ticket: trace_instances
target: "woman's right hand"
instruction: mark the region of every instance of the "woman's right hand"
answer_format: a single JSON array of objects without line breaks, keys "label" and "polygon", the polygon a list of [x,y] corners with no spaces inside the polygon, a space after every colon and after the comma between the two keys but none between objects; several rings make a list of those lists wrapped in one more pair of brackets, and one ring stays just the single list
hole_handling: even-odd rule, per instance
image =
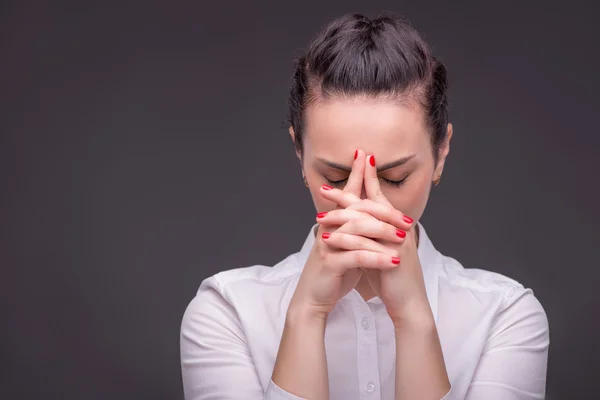
[{"label": "woman's right hand", "polygon": [[[337,249],[323,242],[323,234],[333,234],[340,226],[320,224],[316,234],[315,242],[305,264],[290,304],[290,310],[301,310],[325,319],[340,299],[356,286],[362,275],[362,268],[394,268],[398,266],[389,262],[389,255],[382,252],[375,252],[372,245],[370,250],[347,250]],[[356,200],[360,200],[364,181],[365,153],[359,149],[356,153],[351,172],[343,191]],[[359,211],[352,211],[359,219],[361,216]],[[373,218],[365,213],[364,218]],[[361,260],[360,267],[357,262],[359,257]],[[323,187],[319,190],[328,190]]]}]

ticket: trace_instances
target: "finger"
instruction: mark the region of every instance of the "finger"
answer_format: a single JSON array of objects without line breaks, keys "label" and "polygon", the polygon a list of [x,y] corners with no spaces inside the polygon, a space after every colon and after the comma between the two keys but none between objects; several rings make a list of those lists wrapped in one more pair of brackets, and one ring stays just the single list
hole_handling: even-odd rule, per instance
[{"label": "finger", "polygon": [[337,231],[354,235],[362,236],[373,239],[388,241],[394,243],[403,243],[406,236],[406,231],[399,229],[392,225],[374,218],[360,218],[358,219],[352,219],[340,227]]},{"label": "finger", "polygon": [[405,231],[410,230],[414,225],[414,220],[389,204],[380,203],[370,199],[364,199],[361,201],[351,205],[345,210],[351,210],[369,214],[377,219],[385,222]]},{"label": "finger", "polygon": [[382,193],[377,174],[375,159],[374,155],[371,154],[366,157],[365,165],[364,180],[365,190],[368,198],[381,203],[385,204],[389,204],[389,202]]},{"label": "finger", "polygon": [[343,191],[339,189],[330,187],[329,185],[322,185],[320,189],[320,194],[326,199],[331,201],[344,208],[361,201],[360,197],[357,196],[349,192]]},{"label": "finger", "polygon": [[367,237],[341,232],[338,230],[323,237],[326,245],[339,250],[368,250],[368,251],[386,254],[390,256],[399,257],[399,251],[397,250],[379,243],[374,240]]},{"label": "finger", "polygon": [[365,153],[360,149],[356,149],[351,171],[346,184],[343,190],[344,191],[351,193],[360,198],[361,193],[364,179],[365,161]]},{"label": "finger", "polygon": [[341,226],[349,221],[354,219],[365,218],[375,218],[367,213],[347,208],[341,208],[325,212],[321,212],[317,214],[316,219],[318,223],[328,226],[329,225]]},{"label": "finger", "polygon": [[397,268],[400,263],[400,259],[383,253],[364,250],[341,250],[331,252],[327,255],[324,264],[327,267],[340,270],[346,270],[356,268],[359,266],[363,269],[375,269],[388,270]]}]

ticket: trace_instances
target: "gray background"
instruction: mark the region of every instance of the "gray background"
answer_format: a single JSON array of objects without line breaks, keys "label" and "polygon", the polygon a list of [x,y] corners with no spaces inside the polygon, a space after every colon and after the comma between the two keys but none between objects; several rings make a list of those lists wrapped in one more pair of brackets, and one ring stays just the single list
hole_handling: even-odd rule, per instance
[{"label": "gray background", "polygon": [[293,60],[327,21],[344,13],[395,10],[407,16],[450,69],[451,118],[455,132],[441,185],[435,188],[422,221],[437,248],[467,266],[505,273],[533,289],[547,311],[552,332],[548,380],[549,399],[585,399],[598,395],[598,255],[598,152],[599,30],[593,3],[507,2],[453,2],[435,1],[238,2],[136,3],[16,1],[0,4],[0,137],[2,306],[0,397],[15,399],[174,399],[182,397],[178,348],[179,327],[183,311],[203,279],[218,271],[260,263],[271,265],[300,247],[315,216],[284,123]]}]

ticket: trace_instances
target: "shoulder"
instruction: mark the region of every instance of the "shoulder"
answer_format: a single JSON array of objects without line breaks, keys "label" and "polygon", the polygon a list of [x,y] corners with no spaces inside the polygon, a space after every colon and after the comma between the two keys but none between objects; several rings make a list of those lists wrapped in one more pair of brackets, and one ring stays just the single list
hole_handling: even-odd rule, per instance
[{"label": "shoulder", "polygon": [[469,393],[476,398],[489,398],[495,395],[504,398],[515,398],[524,393],[540,394],[539,399],[543,397],[550,339],[548,321],[544,308],[532,290],[511,277],[484,269],[464,268],[456,259],[438,254],[436,258],[438,296],[436,322],[449,376],[454,388],[464,387],[462,394]]},{"label": "shoulder", "polygon": [[269,291],[270,288],[275,288],[288,282],[293,282],[298,276],[300,271],[297,260],[297,254],[295,253],[290,255],[273,266],[259,265],[255,265],[231,269],[219,272],[209,277],[202,281],[195,297],[202,296],[205,291],[215,291],[228,300],[233,301],[235,297],[247,295],[253,292]]},{"label": "shoulder", "polygon": [[469,292],[474,295],[482,297],[494,297],[502,299],[502,306],[505,307],[516,300],[516,298],[527,293],[532,293],[532,289],[524,287],[524,285],[512,278],[502,274],[488,270],[477,268],[466,268],[454,258],[440,254],[439,270],[440,284],[445,286],[452,290]]},{"label": "shoulder", "polygon": [[[182,330],[191,324],[199,325],[211,321],[218,321],[219,323],[238,324],[251,314],[255,316],[260,308],[276,308],[285,304],[295,289],[300,271],[296,253],[290,255],[273,266],[255,265],[222,271],[206,278],[201,283],[194,297],[189,303],[183,316],[182,325]],[[262,315],[272,315],[272,309],[271,312]]]},{"label": "shoulder", "polygon": [[493,292],[503,293],[520,288],[524,286],[517,281],[507,276],[498,273],[483,269],[475,268],[466,268],[458,261],[451,257],[440,254],[440,261],[438,264],[440,267],[440,279],[448,284],[457,288],[463,288],[471,291],[488,293]]},{"label": "shoulder", "polygon": [[[511,325],[526,326],[530,329],[547,334],[548,328],[548,322],[546,313],[539,299],[535,296],[532,288],[528,288],[514,279],[502,274],[483,269],[473,268],[466,268],[454,258],[439,254],[439,279],[438,283],[441,308],[444,303],[453,308],[442,308],[443,312],[452,313],[454,317],[463,318],[487,324],[493,329],[503,329]],[[460,309],[460,315],[455,311]]]}]

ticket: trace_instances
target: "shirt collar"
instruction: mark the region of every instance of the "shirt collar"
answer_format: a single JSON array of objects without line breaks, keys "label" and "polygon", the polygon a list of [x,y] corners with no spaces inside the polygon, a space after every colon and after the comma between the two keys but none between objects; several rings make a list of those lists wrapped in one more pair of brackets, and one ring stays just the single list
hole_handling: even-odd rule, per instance
[{"label": "shirt collar", "polygon": [[[426,290],[427,295],[432,312],[436,322],[437,322],[438,286],[438,273],[440,254],[434,246],[421,222],[417,221],[419,228],[419,241],[417,250],[423,273]],[[315,236],[319,224],[315,223],[311,228],[300,251],[297,254],[298,268],[302,269],[315,242]]]}]

